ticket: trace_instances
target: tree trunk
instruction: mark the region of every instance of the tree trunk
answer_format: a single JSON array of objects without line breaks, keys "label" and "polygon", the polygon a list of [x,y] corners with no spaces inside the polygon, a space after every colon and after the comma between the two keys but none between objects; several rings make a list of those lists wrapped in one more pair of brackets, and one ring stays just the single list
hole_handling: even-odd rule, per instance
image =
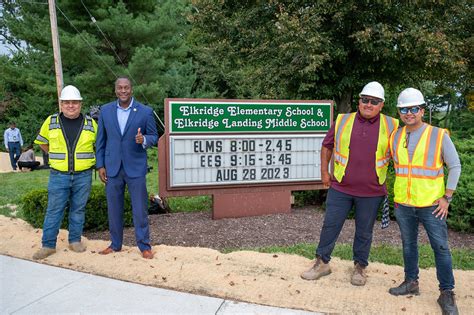
[{"label": "tree trunk", "polygon": [[347,88],[347,89],[343,91],[342,95],[340,97],[336,98],[337,109],[338,113],[348,113],[352,111],[352,105],[353,89],[351,88]]},{"label": "tree trunk", "polygon": [[444,128],[449,129],[450,129],[451,126],[450,125],[451,106],[451,100],[450,100],[447,106],[446,114],[445,115]]}]

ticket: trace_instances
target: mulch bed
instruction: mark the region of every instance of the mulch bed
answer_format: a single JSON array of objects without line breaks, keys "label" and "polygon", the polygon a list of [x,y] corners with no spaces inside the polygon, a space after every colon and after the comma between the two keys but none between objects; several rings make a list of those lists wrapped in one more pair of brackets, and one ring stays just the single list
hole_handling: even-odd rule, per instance
[{"label": "mulch bed", "polygon": [[[291,213],[230,219],[212,220],[210,212],[161,214],[161,215],[149,215],[150,223],[152,245],[163,245],[213,248],[218,250],[233,248],[251,248],[277,245],[275,246],[291,245],[301,243],[317,243],[324,218],[324,212],[312,207],[294,208]],[[383,244],[401,246],[400,232],[396,222],[392,221],[387,229],[381,230],[379,221],[375,223],[373,245]],[[453,231],[449,231],[449,240],[452,248],[474,248],[474,234],[466,234]],[[355,228],[354,220],[347,220],[337,242],[352,244]],[[124,245],[135,246],[134,228],[125,228],[124,233]],[[109,231],[102,232],[86,232],[85,236],[90,239],[109,240]],[[420,225],[420,243],[429,243],[428,238],[423,228]]]}]

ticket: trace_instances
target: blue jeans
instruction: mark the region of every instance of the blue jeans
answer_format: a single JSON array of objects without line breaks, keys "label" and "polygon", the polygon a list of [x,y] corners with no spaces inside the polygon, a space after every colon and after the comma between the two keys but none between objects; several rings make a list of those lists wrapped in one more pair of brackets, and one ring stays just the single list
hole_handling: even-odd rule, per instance
[{"label": "blue jeans", "polygon": [[17,168],[17,162],[21,154],[21,147],[19,142],[8,142],[8,146],[9,154],[11,165],[13,170],[16,170]]},{"label": "blue jeans", "polygon": [[356,227],[353,245],[353,261],[363,266],[367,266],[372,241],[373,229],[379,207],[385,196],[367,197],[359,197],[343,193],[329,187],[326,203],[326,212],[318,246],[316,250],[316,256],[321,258],[325,263],[329,262],[331,258],[331,254],[335,246],[335,244],[350,210],[355,206],[355,223]]},{"label": "blue jeans", "polygon": [[69,204],[69,234],[68,239],[69,243],[80,242],[85,220],[85,207],[91,190],[92,170],[89,170],[74,174],[65,174],[52,169],[50,173],[48,188],[48,205],[45,217],[43,228],[42,247],[55,248],[58,234],[64,215],[67,204]]},{"label": "blue jeans", "polygon": [[419,223],[422,223],[428,235],[435,257],[435,261],[440,290],[452,290],[454,287],[454,278],[452,266],[452,258],[448,242],[448,233],[446,219],[441,220],[432,213],[437,206],[424,207],[418,208],[395,204],[395,215],[400,229],[403,246],[404,269],[405,273],[405,280],[417,280],[419,272],[418,261],[418,239]]}]

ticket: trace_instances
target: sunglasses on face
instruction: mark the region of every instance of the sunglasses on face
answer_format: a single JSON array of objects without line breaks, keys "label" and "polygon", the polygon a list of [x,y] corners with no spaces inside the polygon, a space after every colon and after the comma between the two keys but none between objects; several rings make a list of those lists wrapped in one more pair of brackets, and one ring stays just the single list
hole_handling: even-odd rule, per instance
[{"label": "sunglasses on face", "polygon": [[417,114],[420,110],[422,108],[418,107],[403,107],[405,108],[400,108],[399,111],[401,114],[408,114],[408,112],[412,113],[413,114]]},{"label": "sunglasses on face", "polygon": [[364,104],[368,104],[370,102],[371,105],[375,106],[379,105],[380,101],[381,102],[380,100],[365,98],[361,98],[362,103]]}]

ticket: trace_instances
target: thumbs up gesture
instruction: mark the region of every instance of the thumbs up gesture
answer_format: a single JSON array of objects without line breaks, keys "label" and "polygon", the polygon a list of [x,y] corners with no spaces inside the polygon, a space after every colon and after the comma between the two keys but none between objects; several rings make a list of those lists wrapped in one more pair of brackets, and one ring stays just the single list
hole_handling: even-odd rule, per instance
[{"label": "thumbs up gesture", "polygon": [[135,137],[135,139],[137,144],[142,144],[144,141],[144,137],[141,132],[141,128],[138,128],[137,133]]}]

